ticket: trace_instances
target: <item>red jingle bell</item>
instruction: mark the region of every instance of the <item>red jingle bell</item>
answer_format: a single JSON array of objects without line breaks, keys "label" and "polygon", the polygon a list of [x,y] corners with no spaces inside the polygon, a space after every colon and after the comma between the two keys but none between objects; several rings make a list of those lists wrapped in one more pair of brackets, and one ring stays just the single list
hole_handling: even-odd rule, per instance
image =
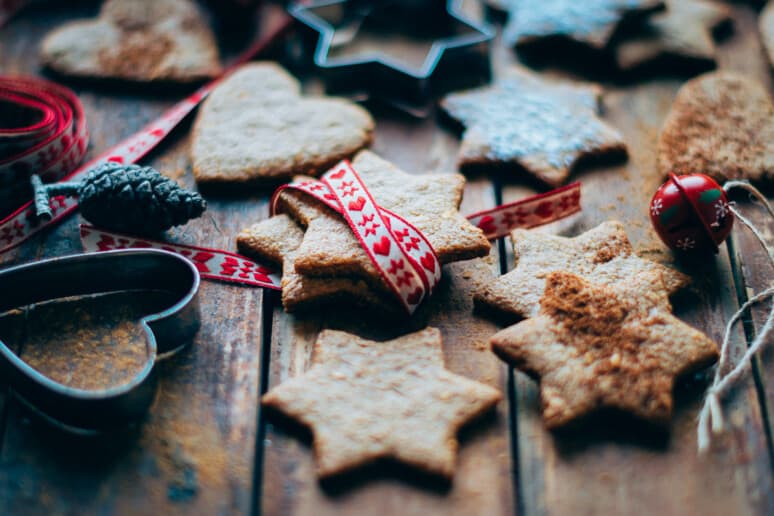
[{"label": "red jingle bell", "polygon": [[718,252],[718,245],[724,241],[732,229],[734,217],[730,210],[725,192],[712,178],[703,174],[692,174],[677,176],[670,173],[670,179],[657,190],[650,203],[650,215],[651,221],[660,238],[672,249],[679,252],[694,254],[709,251]]}]

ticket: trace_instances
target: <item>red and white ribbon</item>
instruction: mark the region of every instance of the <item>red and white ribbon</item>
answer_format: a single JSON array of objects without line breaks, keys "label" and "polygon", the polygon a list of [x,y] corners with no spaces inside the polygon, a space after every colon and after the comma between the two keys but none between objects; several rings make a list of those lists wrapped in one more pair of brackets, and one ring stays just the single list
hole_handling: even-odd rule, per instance
[{"label": "red and white ribbon", "polygon": [[[163,113],[161,117],[145,126],[142,130],[99,155],[95,158],[61,178],[65,180],[72,181],[80,179],[93,167],[109,161],[127,164],[135,163],[154,148],[192,111],[204,100],[225,75],[234,71],[238,66],[252,58],[267,47],[291,26],[291,17],[284,17],[277,25],[249,49],[219,78],[203,86],[191,95],[179,102]],[[28,202],[11,214],[0,221],[0,254],[16,247],[35,234],[44,229],[63,220],[77,209],[77,201],[70,199],[65,202],[49,221],[36,225],[35,209],[32,202]],[[81,160],[74,161],[68,154],[59,153],[54,160],[67,170],[72,170]],[[40,169],[37,165],[31,172],[39,173]],[[68,91],[70,95],[75,96],[65,88],[57,86],[57,89]],[[18,80],[6,78],[2,81]],[[47,81],[32,79],[43,83]],[[0,181],[3,174],[0,169]]]},{"label": "red and white ribbon", "polygon": [[470,222],[484,231],[489,240],[506,236],[515,228],[530,228],[549,223],[571,215],[580,211],[581,187],[580,183],[576,182],[544,193],[531,196],[512,203],[504,204],[492,209],[476,213],[467,217]]},{"label": "red and white ribbon", "polygon": [[[344,161],[318,179],[284,185],[276,191],[272,200],[272,212],[277,212],[277,199],[280,192],[289,188],[304,192],[324,203],[343,217],[386,283],[400,300],[409,315],[430,294],[441,279],[441,265],[434,250],[424,235],[402,217],[378,205],[350,163]],[[84,250],[94,252],[130,248],[156,248],[178,253],[191,260],[204,278],[276,290],[281,290],[281,274],[268,267],[237,254],[221,250],[151,240],[112,232],[81,224],[81,238]],[[580,183],[567,186],[470,216],[469,220],[485,231],[490,238],[504,235],[516,227],[531,227],[557,220],[580,210]],[[67,209],[72,199],[57,197],[51,200],[54,212]]]},{"label": "red and white ribbon", "polygon": [[272,211],[276,214],[278,193],[288,188],[302,191],[319,200],[343,216],[345,220],[385,282],[400,300],[408,313],[412,313],[425,297],[429,296],[441,278],[441,265],[435,252],[423,234],[402,217],[378,205],[359,176],[348,161],[343,161],[326,173],[318,180],[310,180],[286,185],[277,190],[272,201]]},{"label": "red and white ribbon", "polygon": [[13,200],[30,193],[29,177],[35,172],[47,182],[56,181],[65,176],[81,162],[86,152],[89,135],[82,106],[74,93],[68,89],[51,82],[32,77],[0,77],[0,118],[4,121],[0,132],[0,205],[8,206]]},{"label": "red and white ribbon", "polygon": [[214,280],[277,290],[281,290],[281,274],[270,268],[255,262],[238,254],[216,249],[163,242],[110,232],[86,225],[80,225],[81,242],[85,251],[94,252],[132,248],[151,248],[165,250],[179,254],[189,259],[196,267],[203,278]]},{"label": "red and white ribbon", "polygon": [[[378,205],[357,173],[348,161],[344,161],[326,173],[318,180],[309,180],[285,185],[276,191],[272,200],[272,212],[277,213],[278,194],[286,188],[302,191],[328,206],[343,217],[385,282],[400,300],[410,315],[425,297],[429,296],[441,278],[441,265],[435,252],[425,236],[407,221],[398,215]],[[502,237],[517,227],[529,228],[555,221],[580,211],[580,183],[573,183],[564,187],[468,216],[471,223],[482,229],[489,239]]]}]

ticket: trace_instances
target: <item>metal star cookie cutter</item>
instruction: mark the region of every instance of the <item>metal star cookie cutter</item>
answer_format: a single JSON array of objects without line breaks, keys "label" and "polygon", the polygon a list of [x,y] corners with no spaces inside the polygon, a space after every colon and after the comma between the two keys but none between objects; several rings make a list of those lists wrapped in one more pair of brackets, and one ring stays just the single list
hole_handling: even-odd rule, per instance
[{"label": "metal star cookie cutter", "polygon": [[[405,20],[399,16],[388,17],[389,9],[415,4],[406,0],[367,1],[349,0],[320,0],[291,6],[289,12],[307,28],[305,39],[317,39],[312,62],[322,74],[328,91],[356,95],[364,93],[386,100],[421,115],[432,99],[452,90],[471,87],[488,81],[490,77],[489,47],[495,33],[491,27],[473,20],[461,11],[462,0],[447,0],[445,8],[429,9],[440,2],[428,3],[426,14],[439,14],[440,19],[433,24],[418,20]],[[401,51],[400,44],[407,49],[412,45],[406,37],[395,38],[401,31],[401,27],[395,28],[395,21],[401,22],[405,31],[407,24],[414,24],[414,29],[428,30],[430,37],[422,38],[430,44],[421,62],[413,63],[406,60],[409,53],[391,54],[383,49],[397,43],[392,50]],[[392,33],[393,38],[385,37],[381,40],[382,49],[370,50],[336,56],[338,50],[352,44],[368,24]],[[447,36],[431,32],[446,29],[450,31]],[[440,22],[447,25],[440,28]]]},{"label": "metal star cookie cutter", "polygon": [[128,383],[99,390],[90,390],[68,387],[42,374],[29,365],[0,340],[0,373],[20,400],[47,420],[65,429],[79,433],[94,433],[122,426],[142,418],[155,398],[157,379],[155,368],[158,359],[168,357],[186,345],[199,329],[199,309],[197,296],[200,280],[198,269],[188,260],[171,252],[149,249],[131,249],[60,257],[13,267],[0,271],[0,313],[19,307],[66,297],[137,290],[164,290],[174,296],[171,305],[159,312],[142,317],[139,322],[146,336],[146,361],[143,367]]}]

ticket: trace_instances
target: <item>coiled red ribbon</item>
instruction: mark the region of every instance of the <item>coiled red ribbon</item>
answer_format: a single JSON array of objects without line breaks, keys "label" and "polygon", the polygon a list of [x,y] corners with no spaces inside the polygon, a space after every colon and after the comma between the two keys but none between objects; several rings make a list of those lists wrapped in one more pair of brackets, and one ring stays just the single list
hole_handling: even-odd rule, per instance
[{"label": "coiled red ribbon", "polygon": [[30,77],[0,77],[0,119],[3,125],[0,129],[0,185],[3,205],[22,194],[29,194],[29,177],[35,172],[47,182],[60,180],[70,172],[82,161],[87,149],[89,135],[82,106],[73,92],[52,82]]}]

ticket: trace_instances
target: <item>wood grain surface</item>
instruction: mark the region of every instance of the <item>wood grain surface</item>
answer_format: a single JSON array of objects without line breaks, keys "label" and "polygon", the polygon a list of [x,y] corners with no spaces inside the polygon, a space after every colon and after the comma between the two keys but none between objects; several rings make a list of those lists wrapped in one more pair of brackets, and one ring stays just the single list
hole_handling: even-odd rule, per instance
[{"label": "wood grain surface", "polygon": [[[338,514],[453,515],[774,514],[772,415],[774,408],[774,349],[760,354],[753,372],[724,402],[729,427],[705,457],[697,456],[695,423],[712,370],[682,380],[676,387],[675,416],[667,432],[658,432],[622,418],[599,418],[573,432],[547,432],[541,422],[536,384],[521,373],[514,373],[488,351],[487,340],[503,323],[473,311],[471,296],[477,286],[513,267],[510,243],[499,242],[489,257],[447,266],[437,294],[408,322],[394,322],[363,310],[342,314],[335,305],[309,315],[284,314],[277,293],[207,282],[202,284],[202,327],[192,346],[162,364],[158,396],[146,420],[136,427],[96,438],[76,437],[50,427],[18,403],[0,381],[0,514],[233,514],[310,515]],[[308,431],[260,412],[260,393],[306,370],[315,336],[323,328],[344,329],[372,339],[387,339],[430,325],[442,329],[446,366],[455,373],[501,388],[505,396],[495,412],[461,431],[457,471],[450,485],[386,463],[322,484],[316,479]],[[674,299],[675,314],[720,342],[725,323],[743,300],[771,284],[772,273],[764,250],[746,231],[736,227],[730,245],[704,264],[676,263],[649,226],[647,211],[651,195],[662,181],[655,170],[657,133],[685,76],[650,76],[625,84],[601,75],[580,75],[601,80],[606,89],[604,118],[623,132],[631,153],[627,161],[585,166],[571,177],[583,182],[583,214],[536,230],[572,236],[608,219],[623,220],[634,246],[642,256],[676,266],[694,277],[694,285]],[[454,173],[459,134],[435,111],[422,120],[375,103],[367,103],[377,122],[374,150],[410,173]],[[76,90],[84,105],[92,135],[91,156],[133,133],[186,93],[57,79]],[[95,14],[96,2],[50,3],[26,10],[0,31],[0,73],[42,74],[36,58],[37,45],[47,31],[65,21]],[[175,241],[234,250],[234,237],[241,228],[268,216],[268,190],[224,194],[205,192],[209,206],[206,215],[169,235]],[[734,32],[720,43],[719,68],[746,72],[772,88],[771,69],[761,49],[752,7],[734,4]],[[518,173],[469,176],[461,212],[470,213],[535,192],[534,186]],[[0,258],[0,267],[80,251],[76,216]],[[144,161],[193,188],[189,155],[189,120]],[[763,323],[765,310],[755,310],[734,335],[734,356],[739,356]],[[0,318],[0,337],[23,342],[26,320],[23,312]],[[251,38],[217,19],[225,55],[232,55]],[[517,54],[497,43],[492,56],[495,76],[517,64]],[[773,239],[772,223],[759,207],[739,195],[739,206]],[[579,77],[550,67],[541,71],[550,77]],[[305,76],[305,90],[319,93],[319,82]],[[465,3],[474,15],[482,13],[473,0]],[[263,11],[276,14],[278,7],[267,6]]]}]

